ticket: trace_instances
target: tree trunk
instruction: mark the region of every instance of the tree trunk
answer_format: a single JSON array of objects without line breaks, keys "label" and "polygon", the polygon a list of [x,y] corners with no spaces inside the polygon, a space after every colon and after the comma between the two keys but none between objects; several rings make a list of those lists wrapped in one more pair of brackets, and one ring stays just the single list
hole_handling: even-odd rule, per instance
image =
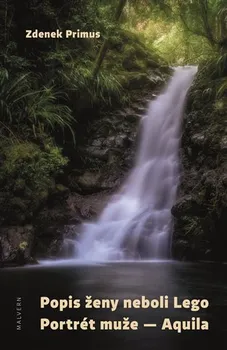
[{"label": "tree trunk", "polygon": [[[97,75],[101,67],[103,61],[107,52],[109,45],[109,40],[110,39],[106,38],[103,43],[100,49],[96,60],[94,69],[93,74],[94,79]],[[115,16],[115,20],[116,24],[118,22],[120,18],[127,1],[128,0],[120,0],[119,3]]]}]

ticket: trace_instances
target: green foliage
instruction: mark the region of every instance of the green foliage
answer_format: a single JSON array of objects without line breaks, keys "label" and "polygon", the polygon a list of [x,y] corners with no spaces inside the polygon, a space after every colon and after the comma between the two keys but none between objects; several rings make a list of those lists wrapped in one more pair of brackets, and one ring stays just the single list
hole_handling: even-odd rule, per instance
[{"label": "green foliage", "polygon": [[12,224],[12,222],[24,222],[32,218],[39,207],[45,203],[50,195],[54,192],[56,187],[55,182],[55,178],[62,173],[63,169],[67,164],[68,160],[61,155],[61,150],[50,142],[45,144],[42,148],[35,144],[26,142],[11,144],[6,143],[1,145],[1,154],[4,161],[0,169],[1,202],[0,211],[1,222],[8,221]]},{"label": "green foliage", "polygon": [[215,55],[216,53],[212,48],[205,38],[199,37],[199,38],[191,33],[187,32],[180,22],[171,26],[170,30],[163,34],[163,36],[154,41],[153,46],[154,50],[157,50],[161,56],[165,58],[170,65],[177,65],[198,64],[203,61]]},{"label": "green foliage", "polygon": [[54,146],[50,143],[45,145],[43,150],[36,144],[24,142],[26,143],[10,144],[2,148],[1,153],[4,160],[3,166],[0,169],[0,182],[4,184],[5,189],[15,191],[18,189],[30,191],[42,191],[52,187],[54,178],[61,173],[63,167],[67,164],[67,160],[63,157],[59,148]]},{"label": "green foliage", "polygon": [[0,71],[0,123],[6,134],[10,129],[10,133],[19,132],[21,137],[30,135],[36,136],[37,133],[44,133],[51,129],[53,130],[57,127],[65,128],[69,128],[74,136],[74,133],[71,127],[71,124],[73,120],[70,108],[65,105],[60,103],[63,97],[60,93],[56,92],[53,87],[48,87],[44,86],[40,89],[36,88],[37,81],[33,79],[30,73],[21,73],[14,77],[11,77],[7,70],[4,69]]},{"label": "green foliage", "polygon": [[100,104],[106,104],[111,105],[113,100],[120,100],[123,93],[121,84],[118,79],[114,74],[107,70],[101,70],[97,76],[95,80],[92,75],[93,67],[93,62],[89,60],[78,63],[76,61],[72,63],[70,69],[66,71],[60,71],[59,76],[62,84],[65,88],[69,95],[77,96],[77,99],[86,99],[86,103],[88,103],[91,105],[99,103]]},{"label": "green foliage", "polygon": [[[125,1],[114,0],[110,2],[99,0],[70,0],[66,2],[62,0],[46,0],[41,2],[23,0],[19,2],[15,0],[0,1],[0,85],[0,183],[1,187],[0,206],[0,216],[9,220],[13,217],[22,221],[33,214],[40,204],[45,202],[52,191],[56,189],[55,180],[68,162],[61,152],[61,147],[65,147],[64,153],[75,146],[75,141],[82,138],[80,126],[81,121],[83,131],[94,122],[94,113],[88,113],[87,121],[82,120],[85,110],[94,107],[94,111],[107,111],[129,102],[134,86],[138,90],[152,70],[159,67],[153,54],[140,41],[136,36],[124,30],[124,22],[128,20],[128,7],[126,6],[116,26],[117,9],[120,4],[125,5]],[[101,31],[101,38],[97,40],[90,39],[34,40],[25,40],[25,29],[37,28],[41,31],[53,31],[57,28],[63,31],[67,29],[86,31]],[[108,49],[96,75],[94,75],[95,62],[105,39],[108,39]]]},{"label": "green foliage", "polygon": [[210,110],[211,113],[212,109],[216,114],[217,111],[221,112],[227,111],[226,97],[227,87],[227,71],[226,67],[227,61],[227,53],[222,55],[218,55],[214,58],[201,63],[197,78],[193,87],[190,92],[190,98],[196,108],[201,110]]},{"label": "green foliage", "polygon": [[0,206],[0,223],[6,222],[13,223],[23,223],[32,218],[41,205],[45,203],[50,195],[56,190],[55,180],[62,172],[68,161],[62,154],[60,148],[53,145],[51,141],[48,142],[42,147],[30,142],[16,143],[11,143],[4,141],[0,147],[2,164],[0,168],[0,185],[1,189]]},{"label": "green foliage", "polygon": [[28,242],[24,241],[19,244],[19,249],[23,251],[28,247]]},{"label": "green foliage", "polygon": [[193,33],[198,36],[206,38],[210,43],[212,45],[216,44],[221,41],[226,33],[226,25],[225,21],[226,11],[226,1],[222,0],[189,0],[183,2],[179,0],[177,2],[176,11],[184,25],[188,31]]},{"label": "green foliage", "polygon": [[[159,53],[170,65],[181,64],[197,64],[215,56],[220,53],[222,49],[226,50],[227,36],[226,13],[227,15],[226,1],[222,0],[215,1],[213,0],[189,0],[185,1],[177,0],[145,1],[132,2],[128,7],[128,15],[131,19],[124,24],[129,29],[140,34],[146,44]],[[140,15],[138,16],[137,8],[139,8]]]}]

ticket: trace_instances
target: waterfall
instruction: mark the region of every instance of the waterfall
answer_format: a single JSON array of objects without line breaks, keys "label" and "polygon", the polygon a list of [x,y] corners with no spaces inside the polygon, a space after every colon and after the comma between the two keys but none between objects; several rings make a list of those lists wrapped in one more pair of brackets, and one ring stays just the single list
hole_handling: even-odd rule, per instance
[{"label": "waterfall", "polygon": [[140,141],[134,167],[119,192],[112,197],[96,222],[86,223],[82,226],[82,231],[79,240],[76,244],[76,259],[88,261],[102,261],[136,259],[165,259],[170,257],[172,229],[172,222],[171,209],[176,200],[179,177],[179,152],[182,118],[187,93],[197,71],[197,67],[175,67],[172,78],[164,91],[154,100],[150,102],[147,112],[141,120],[141,130]]}]

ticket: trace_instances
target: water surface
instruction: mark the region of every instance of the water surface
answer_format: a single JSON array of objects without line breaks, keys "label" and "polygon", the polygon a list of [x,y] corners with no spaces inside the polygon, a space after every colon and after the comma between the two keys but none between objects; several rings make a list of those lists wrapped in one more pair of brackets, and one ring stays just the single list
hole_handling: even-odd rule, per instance
[{"label": "water surface", "polygon": [[[211,341],[216,341],[226,334],[227,328],[227,266],[211,264],[192,264],[172,262],[115,263],[90,265],[77,265],[68,262],[64,265],[42,265],[38,267],[32,267],[5,269],[0,270],[1,313],[3,324],[1,331],[1,337],[8,332],[26,348],[53,349],[57,347],[71,347],[70,343],[74,344],[76,349],[107,349],[119,350],[123,349],[138,350],[156,349],[169,350],[200,348],[199,344],[202,340],[203,347],[208,346]],[[209,298],[210,308],[197,312],[173,309],[170,304],[169,309],[123,309],[121,305],[116,311],[97,309],[70,309],[60,312],[49,308],[41,310],[39,306],[40,296],[47,296],[55,299],[66,298],[70,295],[83,300],[87,296],[100,299],[113,298],[120,299],[120,305],[123,299],[135,299],[145,295],[148,299],[157,298],[161,295],[168,295],[171,304],[172,297],[187,298]],[[139,330],[133,331],[40,331],[40,318],[44,317],[53,320],[80,320],[85,316],[98,322],[102,320],[121,320],[125,317],[129,317],[130,321],[137,320],[139,324]],[[194,316],[209,321],[210,331],[186,331],[180,334],[173,331],[161,331],[160,328],[164,318],[169,317],[173,320],[189,320]],[[22,297],[22,331],[16,331],[16,296]],[[157,328],[143,328],[144,323],[157,323]]]}]

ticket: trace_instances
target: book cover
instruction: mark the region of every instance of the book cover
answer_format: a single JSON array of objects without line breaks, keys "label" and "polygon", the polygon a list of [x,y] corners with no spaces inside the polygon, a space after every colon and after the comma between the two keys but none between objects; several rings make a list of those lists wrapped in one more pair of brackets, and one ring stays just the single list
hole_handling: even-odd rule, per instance
[{"label": "book cover", "polygon": [[77,348],[150,350],[195,349],[210,346],[225,338],[227,327],[226,315],[227,309],[227,170],[227,138],[226,127],[227,105],[227,12],[226,1],[202,0],[175,1],[171,0],[42,0],[0,0],[0,277],[1,343],[8,346],[49,350],[72,345]]}]

